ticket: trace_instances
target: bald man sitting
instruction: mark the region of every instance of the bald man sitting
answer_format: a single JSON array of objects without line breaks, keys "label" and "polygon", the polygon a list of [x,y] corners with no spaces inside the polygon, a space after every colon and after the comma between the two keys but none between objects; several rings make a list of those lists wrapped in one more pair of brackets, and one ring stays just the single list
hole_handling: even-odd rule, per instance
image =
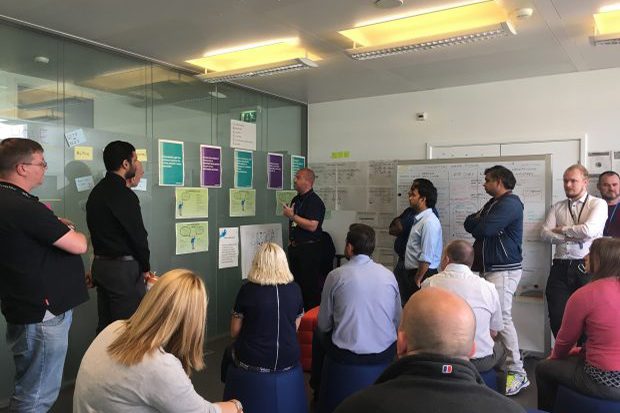
[{"label": "bald man sitting", "polygon": [[505,359],[505,351],[502,342],[493,340],[503,328],[503,321],[499,297],[494,284],[475,274],[470,269],[474,260],[474,248],[469,242],[462,240],[456,240],[449,243],[445,249],[440,264],[441,272],[425,280],[421,288],[436,287],[446,289],[458,295],[468,303],[474,312],[476,321],[476,331],[475,335],[476,351],[470,360],[480,373],[502,365]]},{"label": "bald man sitting", "polygon": [[397,341],[399,360],[386,369],[374,385],[348,398],[336,409],[335,413],[379,413],[383,412],[418,413],[457,412],[462,413],[498,412],[507,413],[526,412],[522,406],[485,386],[476,369],[468,360],[474,352],[475,316],[468,304],[460,297],[444,289],[430,287],[415,293],[406,304],[398,333]]}]

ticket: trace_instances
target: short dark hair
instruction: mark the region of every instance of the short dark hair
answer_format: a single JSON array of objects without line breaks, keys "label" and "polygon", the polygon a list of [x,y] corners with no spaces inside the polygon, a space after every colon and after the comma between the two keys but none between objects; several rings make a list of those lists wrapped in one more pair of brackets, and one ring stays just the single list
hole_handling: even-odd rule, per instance
[{"label": "short dark hair", "polygon": [[454,240],[448,244],[445,250],[445,255],[449,258],[451,263],[467,265],[468,267],[472,266],[474,259],[474,251],[472,245],[468,242],[464,240]]},{"label": "short dark hair", "polygon": [[135,151],[135,147],[130,143],[122,141],[112,141],[105,148],[103,154],[104,165],[105,165],[107,171],[112,172],[120,169],[125,159],[131,164],[133,155]]},{"label": "short dark hair", "polygon": [[425,198],[426,206],[428,208],[434,208],[436,204],[437,200],[437,189],[430,180],[423,178],[418,178],[413,181],[411,188],[412,192],[415,188],[420,196]]},{"label": "short dark hair", "polygon": [[614,175],[619,178],[620,178],[620,175],[616,172],[612,170],[608,170],[604,172],[603,172],[599,175],[598,182],[598,184],[600,184],[603,177],[607,175]]},{"label": "short dark hair", "polygon": [[507,168],[501,165],[495,165],[495,166],[485,169],[484,174],[489,176],[492,179],[501,181],[503,185],[507,190],[513,190],[516,184],[516,179],[513,173]]},{"label": "short dark hair", "polygon": [[37,142],[33,140],[25,138],[7,138],[0,141],[0,177],[7,177],[15,167],[20,163],[31,161],[33,154],[38,152],[43,153],[44,151],[41,145]]},{"label": "short dark hair", "polygon": [[373,228],[367,225],[359,223],[350,224],[346,239],[346,243],[351,244],[353,250],[353,254],[357,255],[361,254],[370,256],[374,252],[375,246],[375,232]]}]

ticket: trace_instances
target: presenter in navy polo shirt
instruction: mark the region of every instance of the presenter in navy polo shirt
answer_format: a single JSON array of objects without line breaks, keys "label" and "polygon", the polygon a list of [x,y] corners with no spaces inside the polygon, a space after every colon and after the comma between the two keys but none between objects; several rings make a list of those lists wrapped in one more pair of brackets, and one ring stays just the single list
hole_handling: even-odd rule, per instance
[{"label": "presenter in navy polo shirt", "polygon": [[49,411],[59,394],[68,342],[68,334],[72,319],[72,309],[88,299],[83,263],[79,255],[87,251],[87,241],[85,236],[75,230],[75,226],[68,220],[58,217],[29,192],[43,183],[47,166],[41,145],[30,139],[8,138],[0,141],[0,297],[2,312],[7,322],[6,340],[8,349],[12,352],[15,363],[14,391],[10,401],[9,411],[38,412]]},{"label": "presenter in navy polo shirt", "polygon": [[290,268],[295,280],[301,286],[304,303],[304,309],[308,310],[320,304],[320,286],[322,253],[321,241],[322,237],[322,225],[325,214],[325,206],[322,200],[313,190],[315,175],[310,168],[302,168],[295,174],[294,187],[298,194],[292,200],[290,205],[283,204],[283,215],[289,218],[289,240],[288,255]]}]

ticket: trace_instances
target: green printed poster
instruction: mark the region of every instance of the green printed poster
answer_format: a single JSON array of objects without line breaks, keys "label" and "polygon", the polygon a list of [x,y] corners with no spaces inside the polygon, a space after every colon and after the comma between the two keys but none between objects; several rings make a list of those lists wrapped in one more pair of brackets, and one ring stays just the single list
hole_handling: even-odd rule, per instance
[{"label": "green printed poster", "polygon": [[184,222],[176,223],[175,227],[176,231],[176,255],[208,251],[208,221],[196,221],[194,222]]},{"label": "green printed poster", "polygon": [[298,170],[305,168],[305,156],[291,155],[291,189],[294,189],[294,179],[296,174]]},{"label": "green printed poster", "polygon": [[207,188],[185,188],[177,187],[175,190],[175,219],[192,218],[208,218],[208,207],[209,201]]},{"label": "green printed poster", "polygon": [[297,192],[293,190],[284,190],[280,191],[276,191],[276,210],[275,215],[283,215],[283,208],[282,204],[286,204],[290,206],[291,201],[297,194]]},{"label": "green printed poster", "polygon": [[184,143],[179,141],[159,140],[159,186],[184,186]]},{"label": "green printed poster", "polygon": [[229,213],[230,217],[234,217],[255,216],[256,210],[256,190],[238,189],[231,189],[229,191]]},{"label": "green printed poster", "polygon": [[235,173],[234,178],[234,188],[252,188],[253,184],[253,152],[244,150],[235,150],[234,155],[234,169]]}]

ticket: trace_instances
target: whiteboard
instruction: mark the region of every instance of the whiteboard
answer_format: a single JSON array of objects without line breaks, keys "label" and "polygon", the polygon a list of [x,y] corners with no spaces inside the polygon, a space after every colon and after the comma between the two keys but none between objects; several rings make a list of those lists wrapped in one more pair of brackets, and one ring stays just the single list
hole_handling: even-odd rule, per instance
[{"label": "whiteboard", "polygon": [[520,344],[524,349],[544,353],[547,347],[545,330],[546,318],[544,307],[543,295],[551,261],[551,245],[539,240],[540,229],[545,218],[546,209],[551,203],[552,196],[551,185],[551,160],[549,155],[533,156],[491,157],[417,161],[399,161],[397,167],[397,211],[401,211],[409,206],[407,194],[414,178],[427,178],[437,187],[438,193],[437,207],[442,225],[444,246],[454,239],[463,239],[473,242],[471,235],[465,231],[463,224],[467,216],[479,210],[490,199],[483,187],[485,169],[498,164],[504,165],[513,172],[518,181],[514,191],[521,199],[524,204],[523,274],[516,293],[522,302],[527,302],[530,310],[522,321],[514,317],[519,333]]}]

